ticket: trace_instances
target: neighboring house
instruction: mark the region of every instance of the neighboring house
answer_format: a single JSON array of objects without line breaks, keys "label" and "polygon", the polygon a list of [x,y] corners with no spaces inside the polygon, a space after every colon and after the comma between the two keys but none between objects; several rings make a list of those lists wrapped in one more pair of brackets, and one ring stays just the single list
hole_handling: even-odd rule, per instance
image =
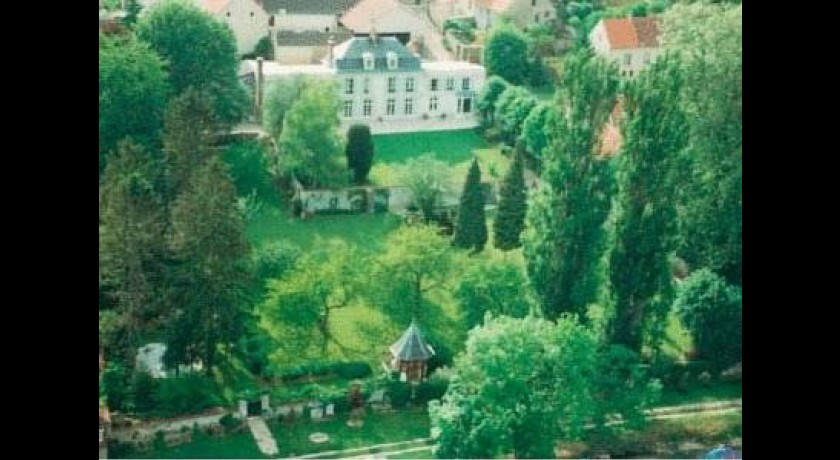
[{"label": "neighboring house", "polygon": [[599,143],[597,147],[597,155],[601,157],[608,157],[618,154],[623,143],[623,138],[621,134],[621,125],[624,119],[623,104],[620,98],[616,103],[607,121],[602,129],[599,139]]},{"label": "neighboring house", "polygon": [[[280,79],[303,75],[336,81],[340,99],[340,117],[343,130],[353,123],[369,124],[373,133],[425,131],[472,128],[478,125],[475,108],[476,98],[485,83],[485,69],[479,65],[463,62],[442,61],[424,62],[394,37],[382,37],[372,34],[364,37],[356,36],[334,47],[328,58],[320,65],[283,66],[273,62],[262,63],[262,80],[267,84]],[[247,83],[253,84],[256,79],[257,65],[256,61],[244,61],[239,76]]]},{"label": "neighboring house", "polygon": [[444,23],[447,19],[454,18],[474,18],[475,14],[475,5],[479,0],[432,0],[428,10],[430,18],[438,28],[442,29]]},{"label": "neighboring house", "polygon": [[551,0],[475,0],[475,17],[477,27],[481,29],[489,29],[496,25],[503,16],[510,18],[515,25],[523,29],[533,25],[552,21],[557,17],[555,8]]},{"label": "neighboring house", "polygon": [[611,19],[602,19],[593,29],[589,36],[590,44],[595,53],[617,64],[622,76],[632,77],[652,63],[660,52],[659,43],[660,30],[658,17],[653,16],[641,18],[634,17]]},{"label": "neighboring house", "polygon": [[277,30],[301,32],[309,31],[334,32],[338,26],[338,17],[356,4],[360,0],[261,0],[264,10],[270,15],[274,15],[274,23]]},{"label": "neighboring house", "polygon": [[252,52],[258,41],[264,37],[270,36],[270,17],[256,0],[198,0],[198,4],[206,11],[228,25],[233,32],[236,39],[238,55]]},{"label": "neighboring house", "polygon": [[422,41],[422,36],[427,27],[423,20],[409,7],[394,0],[363,0],[340,17],[339,23],[349,30],[353,31],[355,35],[367,35],[372,29],[381,36],[394,36],[403,44],[407,44],[411,38]]},{"label": "neighboring house", "polygon": [[[252,52],[257,42],[262,38],[270,35],[271,28],[270,24],[272,20],[270,16],[261,5],[262,0],[192,0],[194,4],[229,26],[233,32],[237,43],[237,51],[239,55]],[[163,2],[163,0],[139,0],[142,7],[141,14],[145,14]]]},{"label": "neighboring house", "polygon": [[350,38],[351,34],[345,30],[339,29],[334,33],[310,30],[311,31],[295,31],[281,30],[276,33],[275,52],[275,61],[280,64],[288,65],[295,64],[312,64],[321,62],[327,55],[328,47],[327,42],[331,38],[336,42],[341,42]]}]

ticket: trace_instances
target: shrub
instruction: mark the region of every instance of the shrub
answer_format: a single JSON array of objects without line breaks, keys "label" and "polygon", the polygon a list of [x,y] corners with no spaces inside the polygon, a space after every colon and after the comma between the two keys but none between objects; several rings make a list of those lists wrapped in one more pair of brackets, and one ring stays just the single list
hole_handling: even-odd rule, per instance
[{"label": "shrub", "polygon": [[386,390],[391,403],[392,407],[399,409],[405,408],[409,404],[411,393],[410,384],[396,380],[397,381],[392,381],[387,384]]},{"label": "shrub", "polygon": [[724,278],[707,269],[702,269],[689,276],[680,287],[673,307],[683,324],[691,333],[700,356],[712,364],[712,370],[721,370],[741,360],[742,352],[742,296],[740,287],[728,285]]},{"label": "shrub", "polygon": [[160,416],[168,417],[199,412],[220,405],[222,401],[217,386],[213,380],[205,376],[197,374],[189,374],[179,377],[164,379],[160,381],[156,390],[156,411]]},{"label": "shrub", "polygon": [[322,377],[336,376],[341,378],[348,379],[364,378],[373,374],[369,363],[358,361],[352,361],[350,362],[324,363],[312,363],[296,367],[283,370],[279,375],[282,380],[288,382],[307,376]]},{"label": "shrub", "polygon": [[372,375],[372,370],[370,365],[365,362],[348,362],[344,363],[337,363],[335,366],[335,370],[339,377],[347,379],[351,379],[364,378]]},{"label": "shrub", "polygon": [[417,387],[415,395],[415,404],[424,404],[434,399],[440,399],[445,394],[449,384],[448,380],[443,378],[433,377],[422,383]]},{"label": "shrub", "polygon": [[237,420],[232,414],[228,413],[221,417],[219,422],[224,428],[226,432],[230,431],[234,429],[241,424],[241,421]]}]

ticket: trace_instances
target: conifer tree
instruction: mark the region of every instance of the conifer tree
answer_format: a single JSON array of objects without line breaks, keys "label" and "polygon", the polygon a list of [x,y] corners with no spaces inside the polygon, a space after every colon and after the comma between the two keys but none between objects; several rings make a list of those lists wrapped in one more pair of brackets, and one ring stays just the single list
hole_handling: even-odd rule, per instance
[{"label": "conifer tree", "polygon": [[475,253],[483,250],[488,237],[484,207],[484,197],[481,185],[481,172],[477,161],[474,157],[468,173],[461,196],[453,242],[454,246],[467,249],[471,248]]},{"label": "conifer tree", "polygon": [[500,250],[507,251],[521,246],[520,236],[524,228],[524,221],[527,210],[527,198],[524,177],[523,161],[521,154],[517,154],[506,175],[501,185],[499,203],[496,218],[494,222],[494,246]]}]

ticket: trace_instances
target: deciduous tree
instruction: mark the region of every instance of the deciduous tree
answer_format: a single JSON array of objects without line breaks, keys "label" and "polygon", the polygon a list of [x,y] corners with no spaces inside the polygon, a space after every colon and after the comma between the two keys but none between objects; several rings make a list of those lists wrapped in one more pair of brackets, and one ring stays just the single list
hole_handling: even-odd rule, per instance
[{"label": "deciduous tree", "polygon": [[232,125],[241,119],[249,106],[247,93],[237,76],[239,63],[234,35],[229,27],[191,2],[179,1],[167,1],[156,6],[140,18],[136,26],[137,36],[151,46],[167,63],[170,84],[176,96],[191,87],[207,93],[212,101],[213,110],[222,126]]},{"label": "deciduous tree", "polygon": [[135,142],[148,148],[160,148],[160,131],[162,127],[168,88],[167,75],[161,58],[144,43],[130,37],[113,39],[100,35],[99,42],[99,166],[100,175],[104,172],[108,159],[116,149],[119,141],[130,136]]},{"label": "deciduous tree", "polygon": [[311,81],[304,88],[301,94],[286,113],[283,121],[284,127],[280,137],[281,163],[283,169],[293,174],[307,185],[318,187],[330,187],[347,183],[347,168],[340,159],[344,146],[338,131],[339,122],[338,115],[338,100],[334,87],[329,82]]},{"label": "deciduous tree", "polygon": [[689,276],[679,287],[674,305],[675,310],[684,326],[690,331],[694,339],[695,346],[701,358],[708,360],[717,370],[721,370],[740,361],[742,357],[742,296],[740,287],[729,285],[723,278],[707,269],[702,269]]},{"label": "deciduous tree", "polygon": [[518,458],[552,458],[557,441],[581,440],[588,422],[605,429],[606,415],[615,411],[637,426],[643,423],[642,409],[656,398],[659,389],[655,382],[649,382],[636,365],[631,352],[615,348],[603,349],[594,334],[572,318],[562,317],[555,323],[533,317],[518,319],[500,317],[470,331],[464,352],[455,358],[450,386],[440,403],[432,402],[430,408],[433,429],[440,431],[435,454],[439,458],[495,458],[511,454]]},{"label": "deciduous tree", "polygon": [[489,75],[497,75],[514,85],[519,85],[524,83],[529,68],[526,38],[512,26],[504,24],[493,29],[489,35],[484,50],[484,64]]}]

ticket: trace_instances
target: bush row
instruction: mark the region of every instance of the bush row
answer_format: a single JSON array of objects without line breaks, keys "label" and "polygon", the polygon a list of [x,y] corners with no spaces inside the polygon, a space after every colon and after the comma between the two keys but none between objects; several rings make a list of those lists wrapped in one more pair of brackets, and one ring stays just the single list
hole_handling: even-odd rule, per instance
[{"label": "bush row", "polygon": [[350,362],[324,363],[313,363],[281,371],[279,375],[280,379],[285,382],[298,379],[307,376],[327,376],[334,375],[341,378],[350,379],[364,378],[372,374],[372,368],[367,362],[352,361]]}]

